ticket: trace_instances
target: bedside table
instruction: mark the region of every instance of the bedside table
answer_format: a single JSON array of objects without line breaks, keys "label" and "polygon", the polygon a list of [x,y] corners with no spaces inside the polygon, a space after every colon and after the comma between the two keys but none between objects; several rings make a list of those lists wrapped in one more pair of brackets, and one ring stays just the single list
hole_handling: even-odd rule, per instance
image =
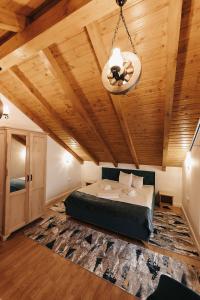
[{"label": "bedside table", "polygon": [[173,205],[173,203],[174,195],[173,195],[169,192],[161,191],[157,192],[159,193],[159,202],[164,203],[169,205]]}]

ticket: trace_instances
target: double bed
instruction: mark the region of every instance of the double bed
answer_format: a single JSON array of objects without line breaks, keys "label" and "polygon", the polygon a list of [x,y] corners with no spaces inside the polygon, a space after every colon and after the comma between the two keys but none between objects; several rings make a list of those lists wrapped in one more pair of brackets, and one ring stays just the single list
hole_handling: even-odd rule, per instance
[{"label": "double bed", "polygon": [[[102,180],[73,192],[66,198],[65,203],[66,211],[67,215],[77,219],[123,235],[132,238],[145,241],[148,241],[153,229],[152,223],[154,206],[155,192],[155,173],[147,171],[107,168],[102,168]],[[137,176],[143,177],[143,187],[139,189],[135,189],[133,195],[130,195],[129,188],[119,182],[120,171],[129,174],[133,174]],[[109,191],[105,189],[109,187]]]}]

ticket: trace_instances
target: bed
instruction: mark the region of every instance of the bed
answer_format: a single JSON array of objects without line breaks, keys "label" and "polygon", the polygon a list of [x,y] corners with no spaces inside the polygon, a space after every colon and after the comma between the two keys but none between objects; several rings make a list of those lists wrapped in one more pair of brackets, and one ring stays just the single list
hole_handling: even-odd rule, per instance
[{"label": "bed", "polygon": [[24,189],[25,189],[25,177],[20,177],[22,178],[11,178],[10,183],[10,191],[11,193],[14,192]]},{"label": "bed", "polygon": [[[102,168],[102,180],[73,192],[66,198],[65,202],[66,211],[67,215],[77,219],[100,227],[128,237],[144,241],[148,241],[153,230],[153,223],[152,225],[155,195],[155,173],[147,171],[110,168]],[[126,186],[121,186],[118,182],[120,171],[130,174],[131,173],[137,176],[143,176],[144,187],[132,197],[127,196]],[[106,185],[111,185],[113,196],[107,197],[104,198],[102,193],[100,194],[105,186]],[[118,190],[119,196],[117,200],[115,192]]]}]

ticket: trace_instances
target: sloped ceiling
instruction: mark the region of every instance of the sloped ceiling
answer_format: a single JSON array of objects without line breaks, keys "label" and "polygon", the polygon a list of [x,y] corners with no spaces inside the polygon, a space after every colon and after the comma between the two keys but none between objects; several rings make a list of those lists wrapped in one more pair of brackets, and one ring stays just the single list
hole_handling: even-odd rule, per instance
[{"label": "sloped ceiling", "polygon": [[[118,10],[114,0],[111,8],[109,5],[109,11],[85,26],[74,30],[69,34],[69,27],[58,33],[62,38],[58,41],[57,36],[47,47],[41,48],[30,55],[26,48],[26,58],[13,65],[9,63],[9,68],[3,68],[0,74],[0,92],[6,96],[58,142],[80,160],[92,160],[96,162],[135,163],[138,168],[140,164],[171,166],[181,166],[191,142],[200,114],[200,0],[183,0],[181,16],[181,1],[167,0],[128,0],[125,9],[125,16],[138,53],[142,61],[142,77],[137,87],[125,96],[110,96],[103,87],[101,80],[101,69],[106,60],[109,51],[114,28],[118,17]],[[44,2],[35,0],[16,6],[12,5],[13,1],[9,1],[10,7],[15,13],[22,12],[27,16]],[[122,50],[131,50],[124,29],[120,27],[117,43]],[[12,39],[16,37],[21,33],[17,33],[8,40],[5,40],[5,32],[0,33],[2,40],[0,50],[0,56],[4,63],[6,45],[11,45]],[[54,5],[47,9],[51,10],[56,9],[56,0]],[[42,7],[45,16],[46,10]]]}]

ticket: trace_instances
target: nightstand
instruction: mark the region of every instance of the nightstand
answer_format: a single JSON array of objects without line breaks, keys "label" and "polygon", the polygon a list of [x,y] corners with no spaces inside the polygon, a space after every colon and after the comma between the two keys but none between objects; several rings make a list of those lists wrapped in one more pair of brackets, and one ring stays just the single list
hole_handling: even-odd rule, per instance
[{"label": "nightstand", "polygon": [[173,195],[169,192],[164,191],[160,191],[158,192],[159,196],[159,202],[164,203],[169,205],[173,205],[173,203],[174,195]]}]

